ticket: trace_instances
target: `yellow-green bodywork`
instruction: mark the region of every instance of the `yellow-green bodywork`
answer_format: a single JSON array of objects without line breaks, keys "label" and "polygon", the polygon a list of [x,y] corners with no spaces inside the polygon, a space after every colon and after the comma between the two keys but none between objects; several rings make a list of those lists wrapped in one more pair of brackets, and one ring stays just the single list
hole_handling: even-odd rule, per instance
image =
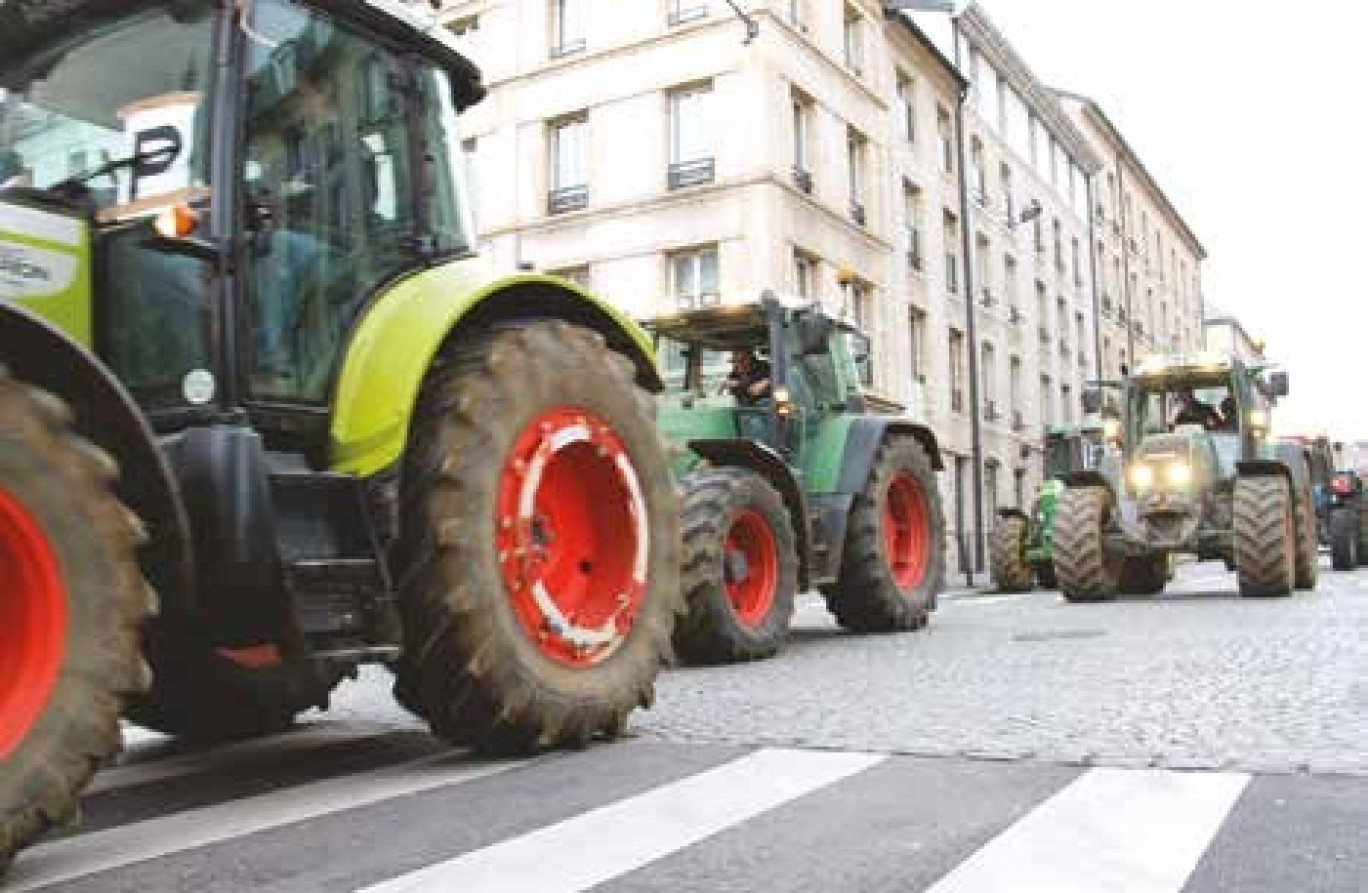
[{"label": "yellow-green bodywork", "polygon": [[92,347],[91,282],[91,250],[88,224],[72,217],[0,202],[0,300],[12,301],[50,322],[86,348]]},{"label": "yellow-green bodywork", "polygon": [[651,338],[628,317],[602,299],[568,281],[541,274],[497,275],[487,262],[472,257],[441,265],[401,280],[370,306],[355,328],[342,365],[334,397],[330,434],[331,467],[334,471],[366,476],[387,468],[399,459],[406,445],[412,411],[427,370],[446,336],[472,311],[528,286],[550,287],[565,305],[543,307],[540,315],[553,317],[574,316],[573,311],[588,305],[609,319],[639,351],[638,361],[654,364]]}]

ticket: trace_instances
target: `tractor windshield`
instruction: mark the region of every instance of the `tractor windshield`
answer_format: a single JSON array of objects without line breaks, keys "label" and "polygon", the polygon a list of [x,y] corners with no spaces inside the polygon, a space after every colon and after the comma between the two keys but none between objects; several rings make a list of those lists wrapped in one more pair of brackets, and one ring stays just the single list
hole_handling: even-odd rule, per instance
[{"label": "tractor windshield", "polygon": [[49,44],[36,43],[17,59],[6,59],[0,77],[0,187],[54,188],[94,209],[105,222],[133,214],[140,207],[159,200],[176,200],[207,186],[208,158],[203,134],[207,133],[206,99],[211,75],[211,25],[205,0],[202,15],[176,14],[156,7],[92,21],[81,28],[54,30]]}]

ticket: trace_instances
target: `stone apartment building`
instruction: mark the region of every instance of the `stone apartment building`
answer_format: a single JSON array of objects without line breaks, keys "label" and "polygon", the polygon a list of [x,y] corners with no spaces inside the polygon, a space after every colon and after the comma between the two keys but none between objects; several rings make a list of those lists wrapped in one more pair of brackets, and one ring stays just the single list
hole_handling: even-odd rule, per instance
[{"label": "stone apartment building", "polygon": [[[1090,187],[1105,157],[981,12],[972,6],[950,30],[949,18],[889,14],[878,1],[743,3],[759,28],[753,41],[723,0],[456,0],[439,14],[484,71],[490,98],[466,115],[467,148],[476,188],[476,214],[486,251],[503,266],[528,265],[583,281],[638,317],[750,297],[769,287],[818,301],[863,325],[874,341],[871,388],[932,424],[947,454],[944,495],[952,539],[951,570],[971,555],[973,529],[989,524],[995,506],[1028,503],[1038,482],[1043,427],[1077,420],[1081,382],[1096,375],[1098,336],[1089,246],[1093,242]],[[976,420],[982,452],[982,525],[976,524],[973,463]],[[1126,169],[1135,195],[1163,197]],[[842,269],[855,277],[849,289],[837,284]]]}]

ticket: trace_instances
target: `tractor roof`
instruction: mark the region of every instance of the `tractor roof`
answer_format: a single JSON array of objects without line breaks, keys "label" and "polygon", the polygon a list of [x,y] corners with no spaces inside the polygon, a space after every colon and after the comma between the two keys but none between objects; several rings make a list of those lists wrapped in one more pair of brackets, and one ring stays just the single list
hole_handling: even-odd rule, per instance
[{"label": "tractor roof", "polygon": [[1166,380],[1170,379],[1198,381],[1209,380],[1216,381],[1226,378],[1239,364],[1239,359],[1226,352],[1205,350],[1195,353],[1173,354],[1157,354],[1146,357],[1133,371],[1133,377],[1142,380]]},{"label": "tractor roof", "polygon": [[[766,291],[752,299],[722,304],[658,316],[643,323],[648,330],[679,340],[697,342],[714,349],[725,350],[755,346],[767,338],[767,314],[769,306],[777,306],[785,312],[812,311],[826,312],[816,304],[786,295],[779,295],[771,291]],[[858,331],[854,326],[833,317],[839,329],[854,332]]]}]

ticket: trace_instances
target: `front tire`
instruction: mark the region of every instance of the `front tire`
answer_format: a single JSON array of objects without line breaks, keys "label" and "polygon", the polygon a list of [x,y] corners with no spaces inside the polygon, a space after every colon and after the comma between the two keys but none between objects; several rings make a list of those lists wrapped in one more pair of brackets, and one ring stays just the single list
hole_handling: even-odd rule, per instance
[{"label": "front tire", "polygon": [[1162,553],[1154,555],[1129,557],[1123,560],[1118,590],[1121,594],[1151,596],[1160,594],[1165,589],[1170,578],[1168,555]]},{"label": "front tire", "polygon": [[998,591],[1006,593],[1018,593],[1030,591],[1033,584],[1033,568],[1026,558],[1026,549],[1029,525],[1025,518],[1015,515],[1005,515],[998,518],[990,536],[989,545],[991,575]]},{"label": "front tire", "polygon": [[18,851],[49,828],[67,821],[76,813],[77,799],[99,762],[121,749],[119,714],[124,697],[147,687],[147,671],[139,652],[139,623],[156,608],[154,598],[138,567],[135,552],[144,536],[140,522],[111,495],[117,467],[110,457],[71,432],[69,409],[52,395],[20,384],[0,370],[0,681],[0,872]]},{"label": "front tire", "polygon": [[396,694],[444,739],[493,752],[526,752],[617,735],[631,710],[649,704],[679,609],[679,509],[665,449],[656,430],[653,402],[635,383],[635,367],[594,332],[555,320],[461,337],[447,344],[434,362],[417,403],[401,485],[401,537],[395,555],[405,652],[397,668]]},{"label": "front tire", "polygon": [[1287,480],[1279,475],[1237,478],[1234,499],[1234,546],[1236,570],[1240,593],[1244,597],[1274,597],[1290,595],[1295,585],[1295,569],[1296,535],[1291,492]]},{"label": "front tire", "polygon": [[1053,542],[1053,562],[1061,593],[1068,602],[1095,602],[1114,599],[1120,586],[1123,559],[1108,554],[1105,545],[1105,534],[1112,510],[1112,498],[1108,491],[1099,487],[1066,488],[1059,498],[1054,519]]},{"label": "front tire", "polygon": [[849,518],[841,570],[836,584],[822,590],[828,606],[840,625],[855,632],[879,632],[917,629],[926,625],[933,601],[942,583],[944,571],[944,524],[935,472],[924,449],[914,438],[890,437],[878,448],[864,491],[856,497]]},{"label": "front tire", "polygon": [[797,586],[796,539],[783,498],[761,477],[744,469],[724,468],[692,475],[685,481],[683,589],[688,613],[675,628],[674,641],[677,654],[685,663],[714,664],[754,660],[773,656],[787,639]]},{"label": "front tire", "polygon": [[1329,522],[1332,567],[1338,571],[1354,570],[1361,563],[1359,550],[1360,538],[1358,510],[1353,508],[1336,508],[1331,511]]}]

